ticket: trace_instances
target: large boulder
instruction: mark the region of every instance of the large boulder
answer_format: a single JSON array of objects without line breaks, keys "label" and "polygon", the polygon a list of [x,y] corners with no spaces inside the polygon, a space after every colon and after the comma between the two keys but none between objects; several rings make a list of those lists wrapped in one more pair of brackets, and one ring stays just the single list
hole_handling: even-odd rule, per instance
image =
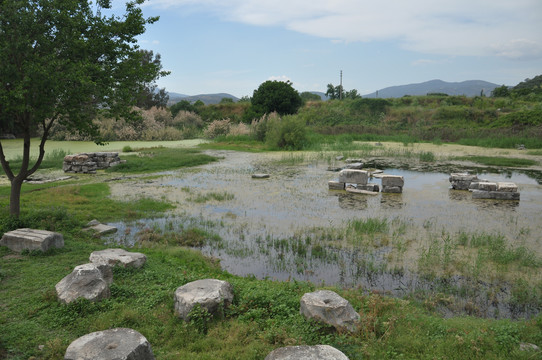
[{"label": "large boulder", "polygon": [[6,246],[13,251],[18,252],[25,250],[37,250],[45,252],[52,248],[60,248],[64,247],[64,240],[62,234],[44,230],[40,230],[25,228],[10,231],[4,234],[0,240],[0,246]]},{"label": "large boulder", "polygon": [[113,248],[97,251],[91,252],[89,259],[92,263],[99,264],[106,264],[113,267],[115,266],[128,267],[140,268],[144,265],[146,261],[146,257],[144,254],[135,252],[129,252],[125,250],[118,248]]},{"label": "large boulder", "polygon": [[98,301],[110,297],[110,291],[109,286],[112,281],[112,275],[109,266],[90,263],[81,265],[75,267],[72,273],[63,278],[55,287],[58,299],[62,302],[67,304],[81,298],[85,298],[91,301]]},{"label": "large boulder", "polygon": [[300,301],[300,313],[308,319],[313,319],[325,323],[334,327],[338,330],[356,331],[360,318],[359,314],[356,312],[348,301],[332,291],[326,290],[319,290],[314,292],[304,294]]},{"label": "large boulder", "polygon": [[176,314],[181,318],[186,321],[190,320],[189,314],[195,305],[199,304],[211,314],[217,313],[221,308],[224,309],[232,303],[233,299],[233,289],[230,283],[215,279],[205,279],[188,283],[176,289],[174,298],[175,302],[174,306]]},{"label": "large boulder", "polygon": [[117,328],[108,330],[95,332],[83,336],[73,341],[68,347],[63,360],[155,360],[150,344],[144,336],[135,330],[124,328]]},{"label": "large boulder", "polygon": [[266,356],[265,360],[348,360],[348,357],[340,351],[328,345],[317,345],[313,346],[291,346],[280,348],[274,350]]}]

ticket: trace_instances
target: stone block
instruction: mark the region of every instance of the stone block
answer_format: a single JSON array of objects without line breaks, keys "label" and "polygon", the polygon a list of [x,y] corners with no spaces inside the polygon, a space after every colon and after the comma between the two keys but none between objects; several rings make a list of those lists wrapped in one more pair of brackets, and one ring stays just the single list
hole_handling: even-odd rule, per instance
[{"label": "stone block", "polygon": [[23,228],[5,233],[0,241],[0,246],[6,246],[13,251],[18,252],[25,250],[37,250],[45,252],[52,248],[60,248],[64,247],[64,241],[63,236],[59,233],[42,230]]},{"label": "stone block", "polygon": [[395,187],[403,187],[404,185],[404,180],[403,176],[393,175],[385,175],[381,177],[382,184],[383,188],[384,186]]},{"label": "stone block", "polygon": [[497,189],[497,183],[493,182],[480,182],[476,183],[471,183],[471,185],[469,188],[469,189],[473,189],[473,184],[477,184],[477,190],[486,191],[496,191]]},{"label": "stone block", "polygon": [[478,180],[477,175],[470,174],[466,173],[451,173],[449,180],[450,182],[457,181],[470,181],[468,182],[476,181]]},{"label": "stone block", "polygon": [[520,193],[518,192],[509,192],[489,191],[473,190],[472,194],[472,198],[475,199],[484,199],[505,200],[520,200]]},{"label": "stone block", "polygon": [[500,192],[517,192],[517,186],[515,183],[509,182],[498,182],[497,184],[497,188],[496,190]]},{"label": "stone block", "polygon": [[90,301],[99,301],[111,296],[109,285],[112,281],[112,274],[101,272],[110,267],[100,267],[90,263],[76,266],[72,272],[55,285],[58,299],[63,303],[68,304],[80,298],[84,298]]},{"label": "stone block", "polygon": [[116,266],[125,267],[141,268],[145,264],[146,260],[146,256],[144,254],[136,252],[129,252],[125,250],[118,248],[111,249],[107,249],[98,251],[91,252],[89,259],[92,263],[97,264],[106,264],[112,267]]},{"label": "stone block", "polygon": [[344,190],[345,188],[345,183],[343,183],[335,181],[328,181],[329,190]]},{"label": "stone block", "polygon": [[367,171],[351,169],[344,169],[339,172],[339,182],[344,183],[349,183],[353,184],[366,185],[368,182],[368,173]]},{"label": "stone block", "polygon": [[452,188],[456,190],[467,190],[469,189],[472,182],[467,180],[457,180],[451,182]]},{"label": "stone block", "polygon": [[369,183],[366,185],[357,185],[356,188],[360,190],[363,190],[373,192],[379,192],[380,190],[380,188],[378,184],[374,183]]},{"label": "stone block", "polygon": [[176,289],[174,296],[174,309],[176,314],[182,319],[186,321],[190,320],[190,312],[197,303],[203,308],[213,315],[229,306],[233,300],[233,288],[229,282],[214,279],[195,280]]},{"label": "stone block", "polygon": [[402,187],[398,186],[383,186],[382,189],[382,193],[402,193]]}]

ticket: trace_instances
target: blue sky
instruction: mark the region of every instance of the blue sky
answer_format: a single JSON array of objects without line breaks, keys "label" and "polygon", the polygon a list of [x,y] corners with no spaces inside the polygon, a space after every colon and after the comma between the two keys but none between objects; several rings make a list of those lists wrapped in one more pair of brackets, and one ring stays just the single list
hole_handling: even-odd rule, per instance
[{"label": "blue sky", "polygon": [[[161,54],[164,69],[171,71],[170,75],[158,81],[158,85],[169,91],[190,95],[225,92],[239,97],[251,94],[265,80],[290,80],[298,91],[326,91],[327,84],[339,85],[339,72],[343,70],[343,85],[346,90],[356,89],[364,95],[386,87],[439,79],[446,81],[484,80],[500,84],[513,85],[542,73],[542,0],[536,0],[324,0],[149,0],[143,6],[144,16],[161,16],[157,23],[148,26],[147,31],[138,41],[141,47]],[[122,14],[123,1],[113,1],[115,13]]]}]

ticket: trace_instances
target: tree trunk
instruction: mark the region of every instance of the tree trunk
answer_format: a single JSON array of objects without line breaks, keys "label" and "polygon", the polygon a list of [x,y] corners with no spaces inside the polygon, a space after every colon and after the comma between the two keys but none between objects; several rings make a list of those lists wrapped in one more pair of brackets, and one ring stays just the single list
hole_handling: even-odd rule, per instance
[{"label": "tree trunk", "polygon": [[19,217],[20,211],[20,197],[22,185],[24,178],[20,179],[18,175],[11,182],[10,205],[10,215],[15,217]]}]

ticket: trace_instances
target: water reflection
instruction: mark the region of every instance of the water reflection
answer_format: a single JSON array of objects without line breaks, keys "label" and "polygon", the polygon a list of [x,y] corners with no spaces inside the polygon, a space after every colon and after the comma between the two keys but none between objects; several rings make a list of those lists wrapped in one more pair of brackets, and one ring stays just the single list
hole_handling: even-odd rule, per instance
[{"label": "water reflection", "polygon": [[383,193],[380,200],[381,206],[384,209],[394,209],[399,210],[403,208],[404,204],[402,194],[384,193]]},{"label": "water reflection", "polygon": [[368,206],[368,202],[367,195],[354,194],[348,193],[338,193],[337,195],[338,199],[339,207],[346,210],[365,210]]}]

